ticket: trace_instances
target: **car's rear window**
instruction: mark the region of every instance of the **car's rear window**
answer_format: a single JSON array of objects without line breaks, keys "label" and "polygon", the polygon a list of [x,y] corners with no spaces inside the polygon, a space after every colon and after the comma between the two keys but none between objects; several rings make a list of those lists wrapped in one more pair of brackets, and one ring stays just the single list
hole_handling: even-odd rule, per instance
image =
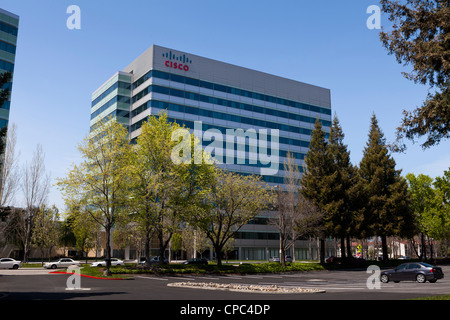
[{"label": "car's rear window", "polygon": [[432,268],[433,266],[426,263],[419,263],[423,266]]}]

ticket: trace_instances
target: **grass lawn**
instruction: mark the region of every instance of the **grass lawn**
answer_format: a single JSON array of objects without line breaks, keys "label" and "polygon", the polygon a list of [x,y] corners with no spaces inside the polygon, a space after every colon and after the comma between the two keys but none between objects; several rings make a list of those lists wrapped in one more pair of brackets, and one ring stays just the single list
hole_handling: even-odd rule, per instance
[{"label": "grass lawn", "polygon": [[438,296],[423,297],[411,299],[408,300],[450,300],[450,295],[440,295]]}]

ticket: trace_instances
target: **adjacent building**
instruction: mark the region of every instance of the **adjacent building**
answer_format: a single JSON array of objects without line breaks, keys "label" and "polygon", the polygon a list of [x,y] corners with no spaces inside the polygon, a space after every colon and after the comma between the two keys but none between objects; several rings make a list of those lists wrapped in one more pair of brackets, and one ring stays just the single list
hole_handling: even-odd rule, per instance
[{"label": "adjacent building", "polygon": [[[93,93],[91,109],[91,130],[106,117],[112,117],[127,127],[132,141],[139,137],[141,124],[151,115],[157,115],[161,112],[166,112],[170,121],[184,125],[197,135],[203,145],[226,169],[244,174],[259,174],[269,185],[282,185],[284,176],[283,165],[288,151],[292,153],[298,165],[302,168],[316,118],[320,120],[325,131],[329,132],[331,124],[331,103],[330,90],[320,87],[176,50],[153,45],[126,68],[116,73]],[[244,259],[266,259],[270,256],[278,256],[278,233],[267,222],[271,212],[265,212],[241,229],[236,238],[235,258]],[[298,243],[295,254],[298,259],[306,259],[311,251],[310,244]]]},{"label": "adjacent building", "polygon": [[[15,61],[17,40],[19,23],[19,16],[16,15],[0,8],[0,73],[9,72],[14,72],[14,67]],[[0,106],[0,128],[7,127],[8,123],[11,103],[10,98]],[[12,81],[5,85],[12,91]]]}]

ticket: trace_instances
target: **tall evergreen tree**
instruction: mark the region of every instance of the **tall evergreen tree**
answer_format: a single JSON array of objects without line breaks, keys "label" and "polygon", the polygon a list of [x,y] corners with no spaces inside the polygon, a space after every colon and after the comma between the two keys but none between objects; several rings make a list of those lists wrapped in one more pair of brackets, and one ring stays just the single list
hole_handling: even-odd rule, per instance
[{"label": "tall evergreen tree", "polygon": [[[350,153],[344,143],[344,134],[338,118],[335,114],[331,127],[329,143],[329,151],[332,162],[332,169],[329,182],[332,197],[330,203],[326,205],[326,215],[325,226],[329,234],[333,236],[341,239],[341,253],[343,258],[352,256],[351,249],[350,237],[355,235],[355,231],[354,218],[356,209],[355,192],[355,187],[358,177],[357,172],[357,168],[353,166],[350,160]],[[347,252],[345,250],[345,240],[347,240]]]},{"label": "tall evergreen tree", "polygon": [[[405,77],[417,83],[430,85],[430,91],[423,105],[412,111],[403,110],[404,115],[401,126],[396,130],[399,142],[404,138],[413,141],[417,138],[423,137],[427,138],[421,147],[426,148],[439,144],[441,140],[450,138],[450,2],[446,0],[381,0],[382,10],[392,23],[392,30],[388,32],[384,30],[379,34],[384,47],[388,50],[389,54],[393,54],[398,62],[412,67],[412,71],[408,73],[403,73]],[[401,150],[406,146],[399,144]]]},{"label": "tall evergreen tree", "polygon": [[[330,184],[330,178],[333,166],[333,160],[330,154],[325,132],[322,130],[322,126],[319,120],[317,119],[313,130],[308,152],[305,158],[305,167],[301,180],[302,187],[301,192],[305,197],[313,202],[321,211],[325,211],[326,207],[332,198],[332,190],[329,188]],[[325,258],[325,252],[324,231],[322,234],[320,241],[320,262],[323,263]],[[321,227],[325,227],[323,223]]]},{"label": "tall evergreen tree", "polygon": [[364,232],[366,236],[377,236],[381,238],[382,244],[383,260],[388,260],[387,236],[405,236],[410,233],[413,222],[413,216],[410,209],[409,201],[409,197],[406,180],[401,176],[401,170],[395,170],[396,163],[389,153],[384,135],[379,127],[377,118],[374,113],[371,119],[371,124],[368,141],[364,150],[363,157],[360,163],[359,173],[367,200],[363,224]]}]

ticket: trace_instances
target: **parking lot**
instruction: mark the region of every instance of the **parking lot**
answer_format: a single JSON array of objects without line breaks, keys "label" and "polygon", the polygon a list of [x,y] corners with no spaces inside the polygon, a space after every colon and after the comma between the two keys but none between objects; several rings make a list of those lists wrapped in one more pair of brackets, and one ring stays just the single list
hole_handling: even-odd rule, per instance
[{"label": "parking lot", "polygon": [[[323,271],[277,274],[233,275],[194,275],[172,276],[138,275],[131,280],[103,280],[81,277],[81,284],[82,290],[68,291],[66,282],[69,276],[62,274],[50,274],[48,270],[41,268],[24,268],[17,270],[0,270],[0,291],[3,299],[13,300],[48,299],[90,299],[125,300],[129,299],[138,300],[206,300],[227,299],[238,300],[242,299],[297,300],[337,300],[397,300],[436,295],[450,294],[450,266],[443,266],[443,273],[448,276],[434,283],[428,283],[420,284],[413,281],[396,283],[390,282],[386,284],[381,283],[379,289],[369,289],[366,282],[371,274],[365,271]],[[202,282],[271,285],[287,287],[317,288],[325,291],[325,293],[305,294],[276,294],[218,291],[199,289],[169,287],[167,284],[175,282]]]}]

